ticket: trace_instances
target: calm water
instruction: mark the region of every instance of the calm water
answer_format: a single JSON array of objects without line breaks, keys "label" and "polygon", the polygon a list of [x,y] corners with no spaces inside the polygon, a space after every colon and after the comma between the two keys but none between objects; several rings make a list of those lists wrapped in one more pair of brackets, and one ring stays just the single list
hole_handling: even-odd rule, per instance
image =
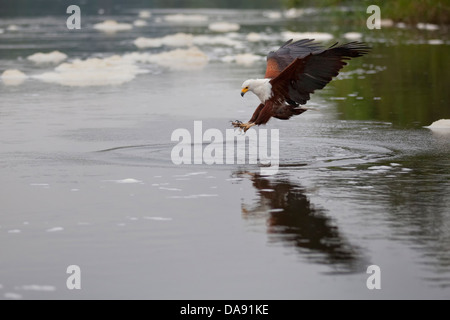
[{"label": "calm water", "polygon": [[[0,82],[0,166],[2,182],[0,186],[0,299],[108,298],[185,299],[435,298],[450,299],[450,131],[432,131],[424,127],[439,119],[450,118],[449,67],[450,44],[447,32],[392,27],[370,32],[362,25],[342,24],[312,16],[286,20],[264,11],[202,10],[152,10],[152,16],[140,18],[148,25],[110,34],[93,29],[93,25],[108,19],[131,24],[138,19],[138,10],[130,10],[116,16],[83,16],[82,31],[67,31],[64,16],[0,19],[0,70],[19,69],[30,77],[20,84]],[[215,128],[225,132],[233,119],[248,120],[258,102],[255,96],[240,97],[240,85],[245,79],[263,76],[265,53],[281,44],[284,32],[325,32],[342,42],[347,31],[359,32],[374,48],[370,55],[353,61],[333,83],[314,95],[310,105],[317,108],[289,121],[272,120],[266,128],[280,131],[280,169],[278,175],[262,177],[258,165],[173,165],[171,133],[179,127],[193,132],[194,120],[203,120],[203,129]],[[39,75],[52,72],[58,64],[37,64],[26,59],[33,53],[58,50],[68,55],[66,62],[90,58],[104,59],[118,54],[118,69],[102,69],[81,81],[85,86],[71,86],[43,81]],[[163,64],[164,55],[156,59],[147,56],[182,48],[182,42],[192,42],[202,53],[194,68],[184,69],[186,51],[180,60],[170,55],[171,64],[182,64],[173,71]],[[77,264],[82,270],[82,290],[72,292],[66,288],[66,267]],[[367,267],[374,264],[381,267],[381,290],[371,291],[366,288]],[[210,23],[220,20],[240,24],[239,31],[216,33],[207,29]],[[133,43],[138,37],[159,38],[163,46],[139,48]],[[246,64],[227,61],[242,53],[251,53],[261,57]],[[119,84],[94,86],[93,81],[104,82],[118,74],[131,76]],[[160,38],[181,32],[188,34],[169,44]],[[198,16],[188,21],[166,18],[178,13]],[[125,54],[142,53],[141,59],[125,59]],[[256,42],[247,41],[247,34],[254,32],[259,37]]]}]

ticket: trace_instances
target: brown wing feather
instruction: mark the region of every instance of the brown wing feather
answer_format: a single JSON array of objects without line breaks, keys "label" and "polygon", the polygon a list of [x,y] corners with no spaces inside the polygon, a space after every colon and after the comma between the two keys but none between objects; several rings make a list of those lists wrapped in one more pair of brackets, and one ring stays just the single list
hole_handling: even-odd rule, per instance
[{"label": "brown wing feather", "polygon": [[257,125],[266,124],[274,114],[273,102],[269,100],[268,100],[260,111],[258,115],[256,120],[253,122]]},{"label": "brown wing feather", "polygon": [[313,39],[305,39],[293,42],[292,39],[282,45],[278,50],[270,52],[267,57],[267,67],[266,71],[265,78],[274,78],[278,76],[287,66],[297,58],[303,58],[312,53],[319,53],[324,51],[324,49],[319,43],[315,43]]},{"label": "brown wing feather", "polygon": [[254,114],[252,118],[249,122],[258,125],[265,124],[269,121],[271,117],[274,117],[282,120],[286,120],[290,119],[293,115],[298,115],[306,111],[308,109],[303,109],[299,107],[295,107],[291,105],[285,104],[275,104],[271,101],[267,101],[265,105],[261,103]]},{"label": "brown wing feather", "polygon": [[286,102],[298,104],[304,104],[310,99],[310,95],[316,90],[322,89],[331,81],[333,77],[337,76],[340,69],[347,64],[345,61],[351,58],[361,56],[367,53],[370,49],[366,44],[359,42],[352,42],[339,46],[333,45],[332,47],[319,53],[312,53],[302,58],[297,58],[276,77],[271,80],[273,96],[270,100],[280,104]]},{"label": "brown wing feather", "polygon": [[274,117],[281,120],[287,120],[291,118],[292,116],[299,115],[307,110],[300,107],[296,107],[288,104],[282,104],[280,105],[274,105],[273,110],[274,108],[273,114],[274,112],[273,117]]},{"label": "brown wing feather", "polygon": [[[269,99],[273,102],[277,104],[283,104],[285,101],[290,99],[290,93],[292,85],[296,80],[297,76],[302,74],[306,63],[309,58],[309,56],[302,59],[298,58],[295,60],[275,78],[270,81],[272,86],[272,97]],[[307,94],[309,93],[301,91],[300,94]]]},{"label": "brown wing feather", "polygon": [[254,123],[257,119],[262,109],[264,108],[264,104],[261,103],[256,109],[253,114],[251,119],[249,121],[250,123]]},{"label": "brown wing feather", "polygon": [[276,59],[272,58],[269,58],[267,61],[267,66],[265,76],[265,78],[274,78],[278,76],[281,72],[279,65]]}]

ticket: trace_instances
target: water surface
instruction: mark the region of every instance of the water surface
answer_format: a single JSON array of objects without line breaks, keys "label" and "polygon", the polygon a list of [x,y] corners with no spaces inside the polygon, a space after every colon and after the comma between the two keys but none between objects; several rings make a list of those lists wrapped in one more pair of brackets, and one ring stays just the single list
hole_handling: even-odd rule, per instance
[{"label": "water surface", "polygon": [[[291,20],[271,19],[264,10],[153,10],[146,26],[108,35],[93,29],[93,25],[107,19],[133,24],[140,11],[131,9],[114,16],[91,15],[84,18],[82,31],[68,31],[60,16],[0,19],[0,63],[2,70],[19,69],[30,77],[18,86],[0,82],[1,207],[0,224],[0,298],[8,299],[138,298],[143,299],[231,299],[398,298],[450,298],[450,196],[450,136],[448,132],[422,128],[437,120],[450,117],[448,83],[449,38],[445,30],[431,31],[393,27],[371,32],[360,26],[345,24],[332,27],[316,16]],[[248,120],[258,102],[256,96],[239,97],[241,83],[248,78],[261,77],[265,69],[264,56],[267,51],[283,43],[282,32],[326,32],[343,42],[345,32],[356,31],[374,47],[371,55],[352,61],[337,80],[315,95],[309,104],[317,108],[289,121],[271,120],[266,129],[280,129],[280,169],[278,175],[262,177],[258,165],[173,165],[171,133],[180,127],[193,131],[194,120],[203,120],[203,128],[230,129],[230,119]],[[194,70],[173,70],[154,62],[132,61],[139,70],[134,79],[118,85],[74,87],[40,81],[32,76],[54,71],[55,65],[36,65],[25,58],[33,53],[57,50],[67,53],[69,64],[76,59],[99,58],[136,53],[154,54],[171,51],[178,47],[137,48],[133,41],[139,37],[160,38],[177,33],[211,37],[204,43],[195,45],[209,58],[207,64]],[[382,268],[382,290],[372,292],[366,288],[367,266],[375,264]],[[82,291],[69,291],[66,287],[68,265],[80,265],[82,272]],[[219,20],[241,24],[238,32],[217,34],[207,29],[209,23]],[[165,16],[178,13],[202,15],[208,20],[184,22],[165,21]],[[245,65],[224,61],[242,52],[258,55],[261,59]],[[246,37],[251,31],[261,35],[261,41],[249,42]],[[438,45],[429,44],[432,39],[441,39]],[[13,24],[19,27],[16,31],[6,30]]]}]

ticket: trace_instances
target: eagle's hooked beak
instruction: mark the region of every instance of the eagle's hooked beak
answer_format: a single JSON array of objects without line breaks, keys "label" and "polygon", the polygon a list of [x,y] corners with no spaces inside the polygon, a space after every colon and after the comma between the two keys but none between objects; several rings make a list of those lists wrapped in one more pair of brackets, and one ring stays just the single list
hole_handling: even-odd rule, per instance
[{"label": "eagle's hooked beak", "polygon": [[249,89],[247,88],[243,88],[241,91],[241,97],[244,97],[245,93],[247,93]]}]

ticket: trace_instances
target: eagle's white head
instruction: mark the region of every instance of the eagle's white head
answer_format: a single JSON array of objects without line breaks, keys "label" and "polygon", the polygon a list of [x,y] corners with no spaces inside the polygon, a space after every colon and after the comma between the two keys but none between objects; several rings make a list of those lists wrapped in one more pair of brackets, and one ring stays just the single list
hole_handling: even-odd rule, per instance
[{"label": "eagle's white head", "polygon": [[272,96],[272,86],[270,83],[270,79],[250,79],[245,81],[242,85],[241,95],[242,97],[244,96],[246,92],[250,91],[257,95],[261,102],[263,103],[267,100]]}]

